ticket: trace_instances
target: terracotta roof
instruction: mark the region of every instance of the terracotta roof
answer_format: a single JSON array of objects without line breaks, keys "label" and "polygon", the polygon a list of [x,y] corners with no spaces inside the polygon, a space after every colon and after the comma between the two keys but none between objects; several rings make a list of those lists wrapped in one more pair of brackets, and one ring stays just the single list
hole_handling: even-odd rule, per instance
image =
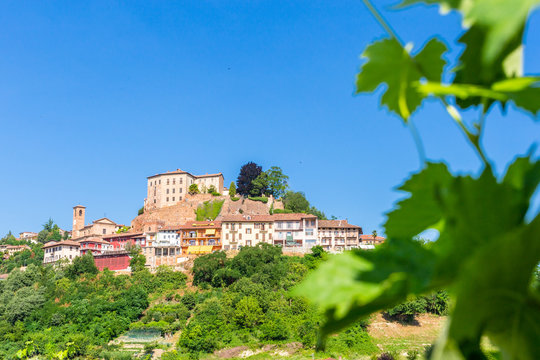
[{"label": "terracotta roof", "polygon": [[313,219],[317,218],[315,215],[302,213],[286,213],[282,214],[274,214],[272,215],[273,219],[277,221],[298,220],[305,219],[303,218]]},{"label": "terracotta roof", "polygon": [[195,178],[207,177],[222,176],[223,176],[222,173],[213,174],[197,175],[193,175],[190,173],[186,171],[180,170],[182,169],[178,169],[174,171],[168,171],[164,173],[160,173],[147,177],[147,179],[149,179],[160,176],[165,175],[183,174],[187,174]]},{"label": "terracotta roof", "polygon": [[194,229],[215,228],[221,228],[221,221],[191,221],[193,222],[188,222],[183,225],[178,228],[180,229]]},{"label": "terracotta roof", "polygon": [[221,221],[226,222],[262,222],[285,221],[295,221],[301,220],[305,218],[310,219],[316,219],[316,215],[301,213],[288,213],[286,214],[260,215],[226,215],[221,218]]},{"label": "terracotta roof", "polygon": [[158,228],[158,231],[165,230],[169,231],[173,230],[171,231],[177,230],[182,226],[180,225],[169,225],[171,226],[166,226]]},{"label": "terracotta roof", "polygon": [[47,243],[42,247],[45,248],[57,246],[79,246],[80,248],[80,244],[77,242],[70,240],[63,240],[65,241],[57,242],[52,241]]},{"label": "terracotta roof", "polygon": [[[374,240],[374,238],[373,235],[369,234],[364,234],[366,235],[360,235],[360,239],[365,240]],[[386,238],[379,236],[378,235],[375,239],[377,241],[382,241],[386,240]]]},{"label": "terracotta roof", "polygon": [[113,234],[105,235],[104,234],[103,239],[115,238],[124,237],[134,237],[139,236],[144,234],[141,232],[133,233],[129,232],[125,232],[126,233]]},{"label": "terracotta roof", "polygon": [[85,206],[81,205],[77,205],[72,208],[87,208]]},{"label": "terracotta roof", "polygon": [[212,174],[198,175],[194,175],[195,178],[212,177],[221,176],[223,177],[222,173],[214,173],[216,174]]},{"label": "terracotta roof", "polygon": [[270,222],[274,221],[274,218],[270,215],[226,215],[221,218],[222,223],[223,222]]},{"label": "terracotta roof", "polygon": [[110,244],[110,243],[98,237],[94,237],[92,238],[77,240],[78,244],[88,242],[99,243],[106,244]]},{"label": "terracotta roof", "polygon": [[28,249],[32,249],[29,246],[25,245],[9,245],[5,248],[8,249],[17,249],[21,248]]},{"label": "terracotta roof", "polygon": [[99,221],[103,220],[107,220],[111,222],[116,225],[118,225],[115,222],[108,218],[104,217],[93,221],[94,224],[98,222]]},{"label": "terracotta roof", "polygon": [[360,226],[349,224],[347,220],[319,220],[319,228],[355,228],[362,229]]}]

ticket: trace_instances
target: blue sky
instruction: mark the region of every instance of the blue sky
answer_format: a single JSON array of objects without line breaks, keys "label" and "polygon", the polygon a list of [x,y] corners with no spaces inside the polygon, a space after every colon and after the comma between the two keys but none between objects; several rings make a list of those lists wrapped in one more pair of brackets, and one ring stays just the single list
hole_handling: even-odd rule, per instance
[{"label": "blue sky", "polygon": [[[7,0],[0,2],[0,146],[2,205],[0,209],[0,233],[38,230],[50,216],[64,229],[71,229],[71,207],[77,204],[87,205],[87,222],[105,216],[128,225],[144,202],[147,175],[179,168],[198,174],[223,171],[226,184],[236,179],[240,166],[251,160],[267,168],[276,164],[289,176],[292,189],[304,191],[311,203],[327,213],[363,226],[365,233],[381,229],[385,214],[402,195],[393,189],[410,173],[420,166],[413,140],[399,119],[379,107],[377,95],[353,96],[354,79],[361,63],[359,55],[368,43],[385,35],[359,0],[321,1],[265,0],[221,1],[27,1]],[[430,159],[446,160],[455,172],[477,172],[480,163],[438,103],[429,101],[414,117]],[[489,118],[483,145],[501,173],[516,153],[523,153],[540,140],[540,124],[512,109],[505,117],[496,108]],[[390,0],[376,3],[403,39],[420,47],[432,33],[440,35],[453,49],[447,60],[454,61],[460,50],[454,43],[461,31],[457,15],[437,16],[437,8],[414,7],[407,11],[389,12]],[[532,15],[526,38],[525,72],[539,74],[540,40],[540,12]]]}]

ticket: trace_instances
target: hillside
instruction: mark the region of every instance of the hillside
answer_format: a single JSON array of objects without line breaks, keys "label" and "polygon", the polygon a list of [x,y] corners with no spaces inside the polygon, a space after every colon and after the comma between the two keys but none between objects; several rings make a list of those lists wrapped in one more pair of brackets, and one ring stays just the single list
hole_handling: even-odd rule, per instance
[{"label": "hillside", "polygon": [[283,205],[281,201],[274,200],[270,199],[266,204],[259,201],[254,201],[246,198],[242,198],[237,201],[233,201],[227,196],[214,196],[210,194],[197,194],[195,195],[188,195],[182,203],[159,209],[149,210],[146,211],[132,220],[131,225],[133,231],[146,231],[150,228],[154,230],[159,227],[177,226],[196,219],[195,210],[206,201],[224,200],[220,215],[218,216],[217,221],[224,215],[244,214],[249,215],[261,215],[268,214],[273,204],[273,209],[283,209]]}]

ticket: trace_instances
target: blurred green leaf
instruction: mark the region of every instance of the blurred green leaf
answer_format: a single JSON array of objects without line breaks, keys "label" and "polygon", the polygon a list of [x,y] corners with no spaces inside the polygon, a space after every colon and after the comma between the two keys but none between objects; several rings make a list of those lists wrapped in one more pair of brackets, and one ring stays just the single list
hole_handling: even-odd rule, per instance
[{"label": "blurred green leaf", "polygon": [[480,98],[482,97],[494,101],[499,102],[504,106],[508,101],[513,101],[516,106],[535,115],[540,111],[540,77],[523,77],[500,81],[493,84],[490,88],[469,84],[453,84],[447,85],[439,83],[429,82],[421,84],[417,83],[419,92],[426,96],[430,94],[443,97],[448,96],[454,96],[460,99]]},{"label": "blurred green leaf", "polygon": [[407,49],[403,48],[397,40],[392,38],[378,41],[368,46],[362,56],[368,59],[362,67],[356,82],[357,93],[374,91],[382,84],[386,84],[387,88],[383,93],[381,100],[382,105],[386,105],[389,110],[397,114],[406,121],[414,111],[421,103],[423,97],[412,84],[424,78],[430,81],[440,81],[443,68],[446,63],[442,58],[447,47],[437,39],[431,39],[417,55],[411,55]]}]

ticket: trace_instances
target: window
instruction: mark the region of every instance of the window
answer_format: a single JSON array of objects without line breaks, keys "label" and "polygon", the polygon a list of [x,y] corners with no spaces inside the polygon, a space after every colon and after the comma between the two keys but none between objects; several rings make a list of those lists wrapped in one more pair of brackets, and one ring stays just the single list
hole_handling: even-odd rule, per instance
[{"label": "window", "polygon": [[269,240],[272,240],[272,235],[273,234],[269,233]]},{"label": "window", "polygon": [[182,188],[179,188],[179,193],[182,193]]},{"label": "window", "polygon": [[169,179],[167,179],[167,185],[169,185]]},{"label": "window", "polygon": [[183,200],[182,199],[181,195],[179,198],[179,201]]},{"label": "window", "polygon": [[172,197],[172,201],[174,202],[175,201],[175,197]]},{"label": "window", "polygon": [[169,189],[166,189],[166,194],[169,194]]},{"label": "window", "polygon": [[103,234],[106,234],[106,229],[102,229]]},{"label": "window", "polygon": [[227,232],[226,236],[226,240],[229,240],[229,235]]},{"label": "window", "polygon": [[175,180],[174,178],[172,184],[175,185]]},{"label": "window", "polygon": [[239,240],[242,240],[242,233],[239,233]]},{"label": "window", "polygon": [[262,236],[262,240],[264,243],[265,239],[265,235],[263,232]]},{"label": "window", "polygon": [[311,226],[315,226],[315,222],[317,221],[313,220],[311,222]]},{"label": "window", "polygon": [[175,188],[173,188],[172,191],[173,195],[175,192]]},{"label": "window", "polygon": [[168,198],[167,196],[166,201],[169,202],[169,197]]},{"label": "window", "polygon": [[241,229],[242,227],[242,223],[239,223],[238,225],[238,229]]},{"label": "window", "polygon": [[259,239],[259,233],[256,233],[255,235],[255,239]]},{"label": "window", "polygon": [[150,182],[150,186],[152,186],[152,182]]},{"label": "window", "polygon": [[246,228],[246,234],[251,234],[251,229],[250,228]]},{"label": "window", "polygon": [[161,184],[161,178],[159,181],[159,184]]},{"label": "window", "polygon": [[293,225],[292,227],[293,224],[290,222],[287,222],[287,229],[292,229]]},{"label": "window", "polygon": [[153,203],[154,201],[154,205],[156,203],[156,199],[154,199]]},{"label": "window", "polygon": [[181,177],[179,180],[179,184],[182,184],[183,183],[183,179]]},{"label": "window", "polygon": [[305,232],[307,236],[313,236],[314,230],[312,229],[306,229]]},{"label": "window", "polygon": [[79,216],[82,216],[82,210],[79,210]]}]

